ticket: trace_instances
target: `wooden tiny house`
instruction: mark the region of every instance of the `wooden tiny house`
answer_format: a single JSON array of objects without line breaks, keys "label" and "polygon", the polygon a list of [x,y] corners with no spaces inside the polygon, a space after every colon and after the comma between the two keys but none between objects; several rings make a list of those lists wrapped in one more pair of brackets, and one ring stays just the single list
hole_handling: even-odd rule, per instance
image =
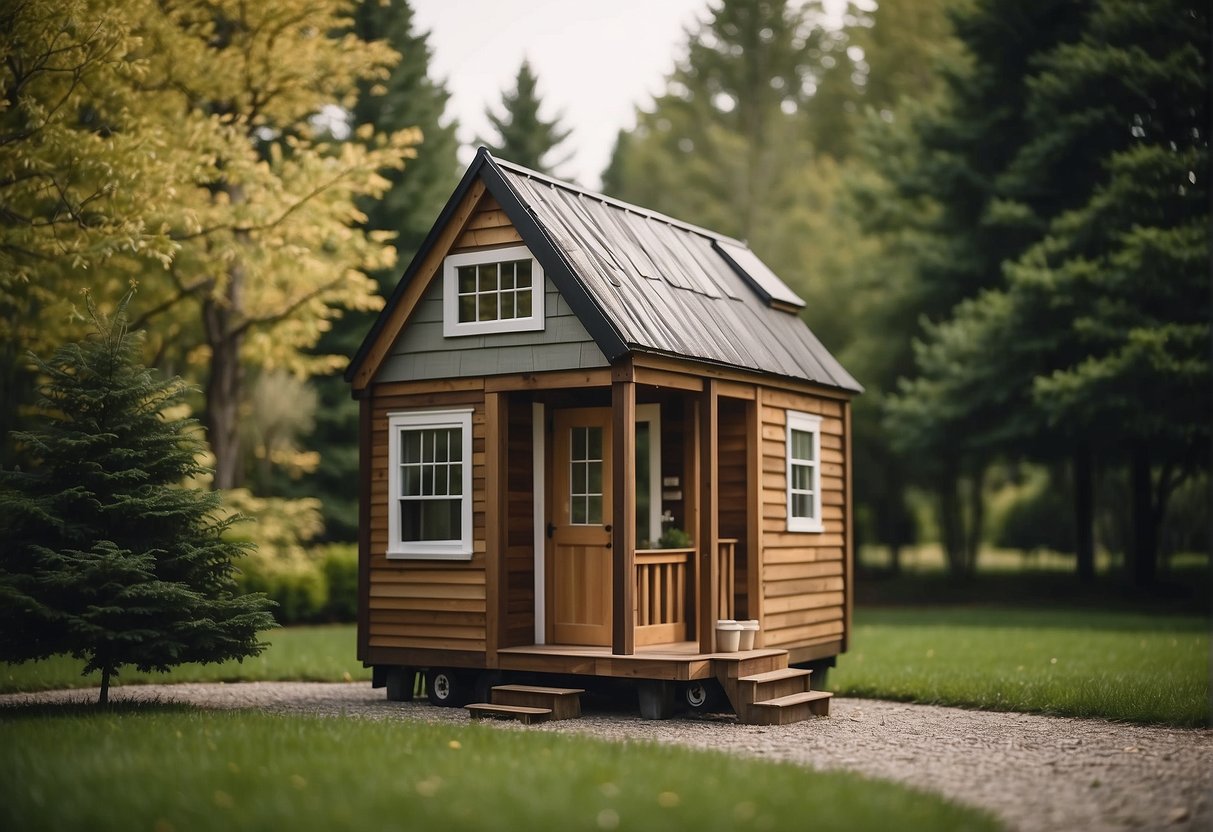
[{"label": "wooden tiny house", "polygon": [[[829,661],[846,649],[851,607],[850,398],[861,389],[799,319],[802,302],[743,243],[494,159],[481,149],[355,357],[346,375],[361,406],[361,502],[359,656],[396,697],[406,670],[428,670],[432,699],[463,703],[476,687],[521,674],[633,678],[665,697],[675,687],[695,705],[706,681],[717,680],[741,716],[775,722],[750,696],[787,688],[788,666]],[[718,619],[757,619],[756,650],[719,655],[715,624]]]}]

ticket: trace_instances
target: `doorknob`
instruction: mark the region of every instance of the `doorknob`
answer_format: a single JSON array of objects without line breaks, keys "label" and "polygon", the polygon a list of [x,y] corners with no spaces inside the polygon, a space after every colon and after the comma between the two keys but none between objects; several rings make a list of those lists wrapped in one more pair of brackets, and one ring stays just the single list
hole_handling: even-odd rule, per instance
[{"label": "doorknob", "polygon": [[605,532],[609,533],[613,530],[611,524],[607,524],[603,527]]}]

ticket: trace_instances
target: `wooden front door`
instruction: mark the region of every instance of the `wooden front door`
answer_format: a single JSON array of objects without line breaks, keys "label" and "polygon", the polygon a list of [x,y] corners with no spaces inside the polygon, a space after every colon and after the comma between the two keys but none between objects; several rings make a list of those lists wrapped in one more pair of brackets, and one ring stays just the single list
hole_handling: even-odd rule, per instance
[{"label": "wooden front door", "polygon": [[556,644],[611,645],[612,567],[611,535],[612,501],[611,410],[607,408],[558,409],[554,414],[551,490],[549,497],[548,583],[547,590],[551,641]]}]

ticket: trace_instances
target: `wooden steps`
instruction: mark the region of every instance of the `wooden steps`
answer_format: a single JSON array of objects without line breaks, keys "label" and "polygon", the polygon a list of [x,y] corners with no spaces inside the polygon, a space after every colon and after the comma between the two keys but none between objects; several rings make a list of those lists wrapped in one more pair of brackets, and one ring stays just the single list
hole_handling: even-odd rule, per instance
[{"label": "wooden steps", "polygon": [[542,708],[486,703],[476,703],[465,706],[472,719],[494,718],[503,719],[513,719],[529,725],[549,721],[552,717],[552,710],[548,708]]},{"label": "wooden steps", "polygon": [[560,688],[524,685],[500,685],[492,688],[492,703],[476,703],[465,706],[472,718],[483,718],[488,717],[518,720],[526,724],[555,720],[573,719],[581,716],[580,696],[585,690],[570,688]]},{"label": "wooden steps", "polygon": [[782,725],[804,720],[812,716],[828,716],[831,693],[811,690],[811,671],[788,667],[786,652],[781,651],[776,655],[756,657],[743,654],[733,661],[714,658],[716,675],[741,722],[760,725]]},{"label": "wooden steps", "polygon": [[749,707],[749,723],[760,725],[782,725],[805,720],[812,716],[828,716],[831,693],[822,691],[813,691],[809,690],[763,701],[754,702]]}]

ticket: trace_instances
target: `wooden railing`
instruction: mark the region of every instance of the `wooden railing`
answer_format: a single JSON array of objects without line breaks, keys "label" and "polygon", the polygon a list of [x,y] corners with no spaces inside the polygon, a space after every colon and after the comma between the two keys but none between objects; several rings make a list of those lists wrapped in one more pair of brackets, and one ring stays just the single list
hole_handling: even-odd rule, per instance
[{"label": "wooden railing", "polygon": [[640,550],[636,552],[637,585],[636,590],[637,609],[635,643],[639,646],[687,640],[689,615],[687,609],[688,585],[692,575],[695,551],[693,547],[676,549]]},{"label": "wooden railing", "polygon": [[[688,599],[694,599],[696,548],[637,550],[636,555],[636,627],[635,642],[637,646],[672,643],[686,640],[690,631],[689,622],[693,616]],[[720,618],[734,618],[736,539],[721,539],[717,554],[718,586],[718,612]]]}]

